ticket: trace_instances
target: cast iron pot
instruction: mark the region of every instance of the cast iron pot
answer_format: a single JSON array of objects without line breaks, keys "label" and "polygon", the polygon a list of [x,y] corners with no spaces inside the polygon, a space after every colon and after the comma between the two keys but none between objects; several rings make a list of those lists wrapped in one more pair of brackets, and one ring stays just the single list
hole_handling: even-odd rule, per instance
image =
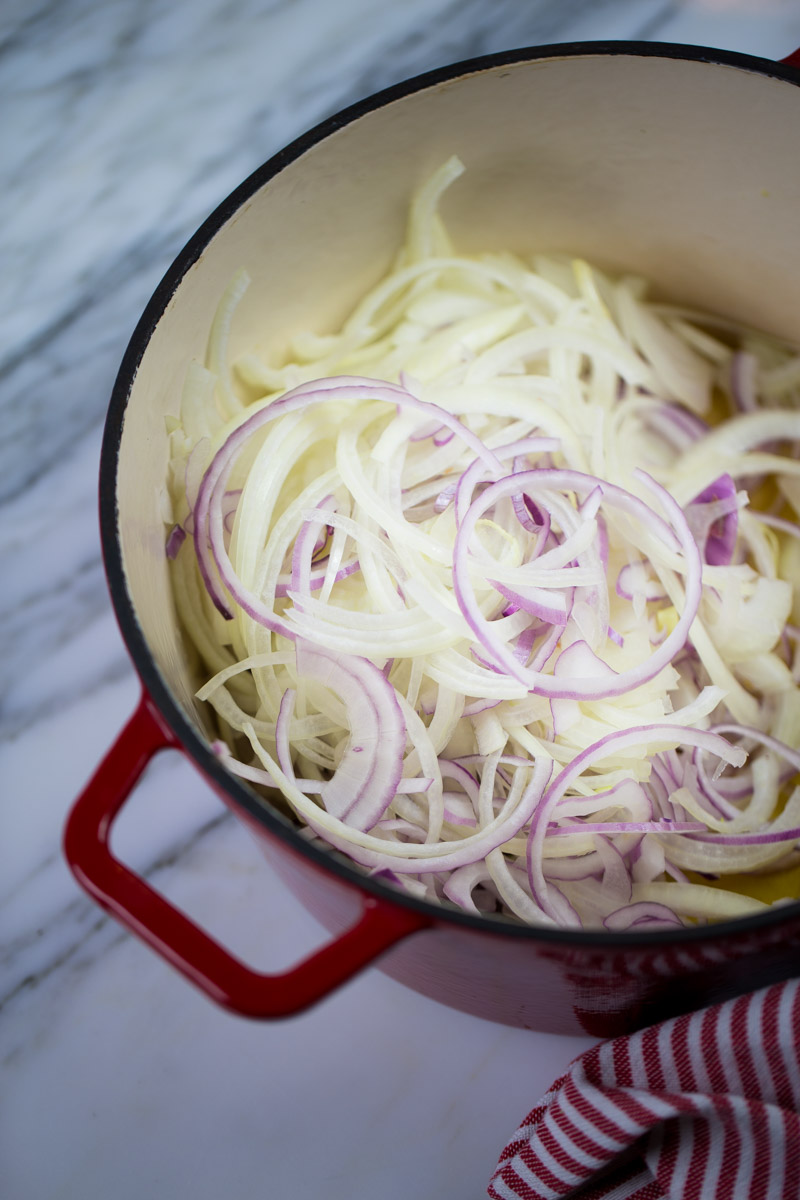
[{"label": "cast iron pot", "polygon": [[[748,56],[682,46],[630,43],[554,45],[454,65],[384,91],[321,124],[260,168],[213,213],[180,254],[151,298],[127,350],[112,395],[101,455],[100,510],[103,551],[114,608],[144,689],[140,704],[75,805],[65,831],[65,855],[80,884],[101,904],[212,998],[238,1013],[265,1018],[297,1013],[376,960],[390,976],[446,1004],[493,1020],[544,1031],[609,1036],[791,976],[800,961],[800,903],[710,928],[623,934],[526,928],[496,917],[477,917],[416,901],[363,874],[343,857],[308,844],[283,814],[225,771],[210,750],[211,726],[193,698],[194,681],[171,599],[158,499],[168,466],[164,415],[176,412],[187,361],[201,356],[218,299],[237,267],[246,266],[254,280],[234,320],[232,354],[260,341],[280,346],[295,329],[332,330],[387,268],[402,235],[409,192],[454,152],[464,159],[466,174],[444,199],[444,218],[460,250],[570,251],[617,270],[630,269],[657,280],[664,294],[800,341],[800,51],[781,65]],[[110,826],[150,757],[168,746],[187,755],[254,835],[286,884],[333,935],[328,945],[284,974],[263,975],[243,965],[112,855]]]}]

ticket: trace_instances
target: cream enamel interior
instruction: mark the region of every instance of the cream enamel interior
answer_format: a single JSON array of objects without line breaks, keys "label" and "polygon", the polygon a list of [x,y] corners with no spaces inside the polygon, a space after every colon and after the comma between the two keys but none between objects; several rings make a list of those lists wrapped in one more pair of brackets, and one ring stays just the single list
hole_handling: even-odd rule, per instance
[{"label": "cream enamel interior", "polygon": [[265,184],[223,225],[180,283],[148,343],[133,382],[122,433],[117,487],[118,523],[126,579],[134,610],[155,663],[176,699],[191,715],[194,681],[176,624],[164,552],[165,533],[160,506],[167,464],[165,414],[176,414],[187,361],[201,356],[219,297],[236,269],[244,265],[254,280],[236,316],[232,351],[260,345],[280,348],[292,331],[334,329],[364,290],[383,274],[401,237],[409,194],[445,159],[456,152],[468,168],[444,199],[443,212],[458,249],[569,250],[608,267],[644,273],[668,295],[800,341],[800,88],[748,69],[691,60],[587,53],[492,67],[427,87],[358,118],[303,153]]}]

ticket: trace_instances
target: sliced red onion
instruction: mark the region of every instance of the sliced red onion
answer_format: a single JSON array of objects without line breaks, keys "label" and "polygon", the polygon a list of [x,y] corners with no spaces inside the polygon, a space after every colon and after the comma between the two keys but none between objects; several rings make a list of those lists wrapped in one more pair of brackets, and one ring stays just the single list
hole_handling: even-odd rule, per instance
[{"label": "sliced red onion", "polygon": [[555,884],[546,880],[543,872],[538,875],[534,873],[529,879],[532,897],[545,914],[561,927],[570,928],[580,927],[582,923],[580,917],[561,889]]},{"label": "sliced red onion", "polygon": [[569,825],[550,825],[548,836],[587,834],[641,833],[662,833],[707,832],[706,826],[697,821],[687,821],[679,822],[666,819],[657,821],[638,822],[634,821],[602,822],[582,822]]},{"label": "sliced red onion", "polygon": [[457,487],[457,481],[446,486],[438,495],[434,503],[434,509],[436,513],[442,512],[452,503],[456,493]]},{"label": "sliced red onion", "polygon": [[640,562],[630,563],[623,567],[618,574],[615,586],[616,593],[619,597],[633,602],[637,595],[641,595],[645,601],[650,602],[662,601],[667,599],[663,586],[660,581],[649,578],[644,563]]},{"label": "sliced red onion", "polygon": [[170,531],[165,546],[165,552],[168,559],[173,560],[177,557],[181,547],[187,536],[185,529],[179,524],[175,524]]},{"label": "sliced red onion", "polygon": [[755,845],[769,845],[790,841],[794,842],[800,840],[800,826],[787,829],[725,834],[706,830],[692,834],[692,840],[711,844],[736,846]]},{"label": "sliced red onion", "polygon": [[[702,748],[693,752],[692,761],[699,787],[703,790],[706,786],[727,805],[732,816],[741,816],[741,810],[729,804],[728,801],[752,798],[754,786],[751,770],[752,763],[733,776],[722,776],[719,764],[710,778],[704,761]],[[745,738],[754,740],[786,760],[788,764],[780,773],[778,782],[781,787],[798,772],[796,764],[799,754],[793,748],[754,727],[729,724],[719,724],[711,727],[711,732],[723,734],[733,733]]]},{"label": "sliced red onion", "polygon": [[213,562],[217,568],[221,583],[235,601],[252,619],[290,639],[295,636],[289,627],[283,622],[238,580],[228,557],[222,535],[222,520],[218,506],[236,457],[255,432],[279,417],[332,400],[376,399],[437,418],[443,426],[454,430],[491,472],[502,472],[500,461],[467,426],[439,406],[421,401],[403,388],[383,381],[347,376],[336,376],[301,385],[261,408],[233,431],[213,458],[203,477],[194,510],[195,522],[194,540],[199,570],[205,587],[221,615],[229,620],[233,616],[223,591],[215,576]]},{"label": "sliced red onion", "polygon": [[223,496],[221,508],[223,519],[224,528],[228,533],[232,532],[235,516],[242,493],[242,489],[233,489],[225,492]]},{"label": "sliced red onion", "polygon": [[444,428],[441,422],[437,421],[432,421],[423,425],[408,437],[409,442],[415,443],[432,438]]},{"label": "sliced red onion", "polygon": [[[476,460],[461,475],[454,490],[456,523],[461,523],[472,501],[473,494],[478,484],[483,481],[487,473],[497,479],[503,476],[503,471],[487,472],[485,465]],[[501,463],[510,460],[518,460],[521,455],[533,453],[547,453],[560,448],[559,440],[548,437],[529,437],[500,447],[494,452]],[[528,512],[542,515],[537,504],[530,498],[526,499],[524,493],[520,492],[516,498]],[[546,536],[540,539],[542,546],[546,540]],[[515,469],[514,474],[526,474]],[[547,530],[549,533],[549,514],[547,520]],[[534,508],[528,507],[528,499]],[[531,531],[538,533],[538,527]]]},{"label": "sliced red onion", "polygon": [[518,610],[529,612],[547,624],[565,626],[568,615],[567,604],[564,594],[553,590],[535,587],[515,588],[490,578],[488,582]]},{"label": "sliced red onion", "polygon": [[[459,783],[473,806],[473,812],[477,815],[479,796],[479,783],[475,777],[462,763],[440,757],[438,761],[442,778],[449,778]],[[483,759],[477,755],[474,761],[482,763]]]},{"label": "sliced red onion", "polygon": [[498,707],[502,702],[501,700],[477,699],[465,706],[462,713],[464,717],[476,716],[482,712]]},{"label": "sliced red onion", "polygon": [[478,647],[471,645],[470,652],[477,662],[483,667],[496,674],[503,674],[502,670],[496,664],[491,661],[485,653],[482,653]]},{"label": "sliced red onion", "polygon": [[554,666],[553,673],[556,678],[572,678],[576,676],[589,679],[606,679],[617,677],[617,673],[607,663],[594,653],[584,640],[577,640],[559,654]]},{"label": "sliced red onion", "polygon": [[[690,882],[687,876],[673,863],[669,859],[665,859],[665,873],[669,875],[674,881],[683,884],[687,884]],[[708,875],[707,878],[716,878],[718,876]]]},{"label": "sliced red onion", "polygon": [[[238,455],[251,435],[279,416],[330,400],[379,399],[425,419],[408,441],[447,445],[457,434],[476,457],[452,485],[435,478],[409,488],[402,511],[401,465],[407,446],[398,447],[385,485],[407,521],[428,520],[454,501],[457,530],[452,575],[456,600],[478,644],[469,650],[487,669],[508,675],[549,700],[556,734],[583,717],[578,702],[630,693],[690,649],[688,638],[702,592],[703,559],[716,568],[732,563],[736,548],[739,504],[732,476],[721,475],[682,510],[666,490],[639,469],[634,474],[656,500],[649,503],[595,476],[551,466],[558,439],[529,437],[494,451],[444,408],[418,400],[401,374],[401,386],[346,376],[307,383],[262,408],[232,434],[211,461],[190,504],[197,559],[205,587],[221,614],[229,617],[228,597],[266,628],[296,639],[298,675],[332,688],[342,699],[350,732],[331,780],[296,779],[288,734],[296,694],[288,688],[281,698],[275,730],[279,766],[300,791],[320,796],[327,812],[340,822],[333,836],[316,825],[322,810],[295,802],[322,839],[379,874],[436,900],[443,893],[472,912],[495,904],[495,885],[484,858],[530,825],[526,857],[531,896],[544,915],[564,926],[598,919],[613,930],[680,927],[684,921],[663,904],[630,904],[632,884],[656,878],[660,869],[682,883],[686,876],[663,855],[672,833],[710,844],[741,846],[800,841],[800,827],[719,834],[691,817],[686,789],[706,809],[741,817],[729,799],[746,795],[758,770],[732,783],[708,779],[702,756],[712,752],[737,765],[747,756],[718,737],[722,731],[753,738],[791,764],[783,779],[800,769],[800,753],[741,725],[720,725],[712,734],[664,723],[613,732],[586,748],[548,784],[553,767],[545,758],[491,755],[483,774],[466,769],[473,756],[425,761],[425,778],[403,778],[404,757],[410,734],[413,750],[406,769],[422,755],[405,699],[387,682],[392,660],[382,669],[365,658],[324,650],[296,635],[235,576],[227,546],[239,494],[224,490]],[[625,638],[608,624],[609,541],[603,507],[615,507],[684,559],[685,602],[677,623],[645,661],[618,674],[599,655],[606,637],[620,647]],[[492,558],[474,536],[482,514],[513,531],[512,512],[527,536],[523,556],[537,570],[564,568],[576,531],[584,540],[573,556],[580,582],[567,587],[513,586],[490,579]],[[331,531],[322,515],[308,517],[294,540],[290,574],[280,576],[275,593],[300,607],[312,591],[359,569],[358,559],[339,567],[345,542],[336,540],[332,559],[322,559]],[[694,755],[669,750],[652,755],[652,777],[645,786],[628,781],[590,797],[564,795],[594,762],[639,742],[694,746]],[[685,409],[652,398],[643,416],[679,450],[694,446],[709,428]],[[667,600],[662,585],[648,578],[644,564],[631,563],[619,572],[615,589],[652,626],[646,603]],[[739,355],[731,364],[731,388],[736,405],[749,413],[756,408],[753,356]],[[589,854],[543,859],[546,838],[591,835],[596,848]],[[487,582],[508,602],[502,614],[516,619],[497,623],[498,604],[484,617],[471,588],[484,563]],[[471,718],[505,703],[477,696],[461,713]],[[168,535],[167,554],[173,558],[190,528],[186,522]],[[596,815],[626,816],[624,785],[638,789],[627,820],[596,820]],[[800,525],[774,516],[763,522],[800,538]],[[364,846],[351,842],[342,826],[375,833]],[[683,681],[701,688],[709,677],[691,664]],[[420,449],[410,460],[417,481],[428,450]],[[440,453],[431,464],[463,464],[466,458]],[[330,751],[321,752],[307,744],[309,761],[327,763]],[[586,549],[587,521],[596,521],[596,541]],[[439,773],[464,789],[442,793]],[[498,761],[527,770],[521,775],[497,767]],[[597,880],[603,895],[596,901],[588,879]],[[624,903],[609,914],[609,892]],[[395,834],[403,852],[394,854],[388,835]],[[528,468],[526,456],[539,454],[536,469]],[[238,765],[248,779],[258,770]],[[519,800],[530,767],[534,775]],[[599,582],[589,569],[604,568]],[[449,826],[441,833],[442,809]]]},{"label": "sliced red onion", "polygon": [[683,927],[683,922],[673,910],[662,904],[651,902],[642,901],[628,904],[607,915],[602,922],[609,931],[620,932],[643,928],[649,929],[660,928]]},{"label": "sliced red onion", "polygon": [[547,740],[554,740],[565,735],[581,721],[581,711],[578,701],[571,699],[558,699],[554,698],[549,701],[551,716],[551,731],[546,731]]},{"label": "sliced red onion", "polygon": [[724,788],[726,781],[722,779],[714,781],[710,779],[701,755],[696,750],[693,759],[696,769],[697,786],[700,798],[707,800],[717,814],[732,820],[741,815],[740,810],[730,801],[743,798],[752,794],[753,786],[748,772],[744,783],[737,779],[730,791]]},{"label": "sliced red onion", "polygon": [[[520,524],[529,532],[537,535],[537,541],[530,558],[535,558],[541,551],[545,545],[551,528],[551,518],[547,510],[541,510],[528,495],[517,494],[511,496],[514,512]],[[526,469],[525,456],[521,455],[516,455],[513,460],[513,472],[518,473]]]},{"label": "sliced red onion", "polygon": [[531,821],[526,854],[529,879],[534,898],[547,914],[559,921],[563,916],[561,900],[551,903],[542,869],[543,845],[557,805],[567,788],[594,762],[607,756],[612,747],[617,750],[661,740],[699,747],[734,765],[740,765],[747,759],[744,751],[726,742],[719,734],[662,724],[654,724],[615,732],[603,737],[580,753],[564,768],[550,785],[537,806]]},{"label": "sliced red onion", "polygon": [[354,829],[369,830],[381,817],[397,792],[402,775],[406,736],[405,722],[394,689],[379,669],[367,659],[336,653],[298,638],[296,642],[297,669],[300,676],[314,679],[340,696],[344,704],[351,732],[347,747],[340,763],[324,794],[325,808]]},{"label": "sliced red onion", "polygon": [[[536,640],[540,633],[540,629],[533,625],[521,632],[512,645],[512,652],[517,660],[523,666],[527,664],[531,656],[531,652]],[[562,629],[562,626],[555,624],[553,626],[557,633]]]},{"label": "sliced red onion", "polygon": [[676,772],[672,763],[663,754],[653,755],[651,762],[651,767],[652,771],[657,777],[661,779],[665,787],[667,794],[679,788],[682,784],[682,775]]},{"label": "sliced red onion", "polygon": [[[307,818],[309,825],[332,846],[366,867],[387,868],[399,874],[427,874],[448,871],[485,859],[488,854],[516,836],[528,822],[540,802],[552,770],[552,764],[543,758],[534,763],[532,777],[519,802],[508,816],[497,818],[492,826],[467,836],[456,848],[432,856],[408,858],[367,849],[326,830],[322,831],[312,818]],[[579,923],[572,908],[571,923]]]},{"label": "sliced red onion", "polygon": [[738,502],[735,482],[729,474],[723,474],[706,487],[685,509],[686,519],[699,548],[705,559],[710,565],[719,566],[729,565],[732,561],[738,530]]},{"label": "sliced red onion", "polygon": [[[328,530],[325,514],[333,500],[333,495],[328,495],[315,506],[320,512],[319,518],[304,521],[294,543],[292,559],[290,584],[292,592],[308,596],[311,591],[312,558],[322,529]],[[302,602],[298,600],[294,605],[302,610]]]},{"label": "sliced red onion", "polygon": [[433,778],[427,777],[421,777],[417,778],[403,778],[399,780],[395,794],[410,794],[425,793],[430,789],[434,782]]},{"label": "sliced red onion", "polygon": [[371,878],[390,883],[396,886],[401,886],[404,881],[392,871],[387,868],[379,868],[368,872]]},{"label": "sliced red onion", "polygon": [[[552,698],[600,699],[625,693],[654,677],[684,645],[699,605],[702,588],[702,561],[682,511],[672,497],[645,472],[638,470],[633,474],[656,496],[672,522],[672,529],[651,509],[636,497],[620,488],[571,470],[540,470],[506,477],[491,485],[472,503],[457,531],[453,564],[453,586],[457,602],[474,635],[496,666],[538,693]],[[494,633],[489,622],[480,611],[469,583],[467,559],[470,541],[478,520],[491,505],[521,486],[530,491],[551,487],[587,494],[600,485],[605,501],[636,517],[672,549],[681,548],[686,561],[685,596],[684,609],[674,629],[644,662],[619,674],[612,679],[578,678],[567,683],[522,666]]]},{"label": "sliced red onion", "polygon": [[[307,587],[310,592],[321,590],[326,577],[325,562],[317,564],[318,569],[312,570],[307,579]],[[361,570],[359,559],[356,558],[341,566],[334,576],[334,581],[338,582]],[[290,577],[284,575],[279,577],[275,590],[275,598],[284,598],[288,596],[295,590]]]},{"label": "sliced red onion", "polygon": [[507,788],[510,788],[512,783],[512,777],[510,773],[498,766],[496,770],[496,777],[500,779],[505,783]]},{"label": "sliced red onion", "polygon": [[333,536],[334,528],[328,524],[321,530],[319,538],[313,550],[312,559],[316,565],[320,562],[319,556],[326,548],[329,538]]},{"label": "sliced red onion", "polygon": [[772,736],[755,728],[732,723],[721,723],[713,727],[711,732],[718,735],[731,734],[750,739],[757,742],[767,749],[772,751],[782,758],[793,767],[795,771],[800,771],[800,751]]},{"label": "sliced red onion", "polygon": [[546,667],[557,647],[562,631],[562,627],[554,624],[538,648],[529,663],[529,669],[536,672],[541,672]]},{"label": "sliced red onion", "polygon": [[678,450],[685,449],[699,441],[709,431],[709,426],[703,420],[680,405],[667,403],[647,407],[641,411],[647,423],[668,440]]},{"label": "sliced red onion", "polygon": [[[548,513],[543,513],[528,496],[513,495],[511,500],[517,518],[522,526],[528,531],[541,536],[545,530],[549,532],[550,524],[550,517]],[[522,460],[514,458],[514,472],[526,469],[521,465],[517,465]]]},{"label": "sliced red onion", "polygon": [[477,819],[475,815],[474,807],[470,800],[462,793],[447,792],[443,793],[445,820],[454,825],[477,828]]},{"label": "sliced red onion", "polygon": [[[579,639],[558,655],[553,668],[553,677],[568,680],[578,677],[583,678],[607,678],[618,674],[593,652],[585,641]],[[569,698],[551,698],[550,704],[554,737],[562,736],[581,720],[581,710],[576,700]]]}]

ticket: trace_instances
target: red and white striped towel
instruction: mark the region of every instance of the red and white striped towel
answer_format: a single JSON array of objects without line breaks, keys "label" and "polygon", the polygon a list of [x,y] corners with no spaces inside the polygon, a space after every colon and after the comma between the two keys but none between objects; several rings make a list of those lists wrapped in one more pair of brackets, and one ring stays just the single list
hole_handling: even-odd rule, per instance
[{"label": "red and white striped towel", "polygon": [[488,1191],[493,1200],[708,1200],[798,1200],[800,1196],[800,983],[794,980],[600,1044],[579,1056],[527,1117],[504,1150]]}]

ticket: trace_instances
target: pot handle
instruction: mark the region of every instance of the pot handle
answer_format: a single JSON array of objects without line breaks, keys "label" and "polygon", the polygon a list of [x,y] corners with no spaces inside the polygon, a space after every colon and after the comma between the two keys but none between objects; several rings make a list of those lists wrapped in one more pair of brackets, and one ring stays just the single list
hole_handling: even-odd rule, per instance
[{"label": "pot handle", "polygon": [[64,854],[78,883],[103,907],[217,1003],[238,1014],[256,1018],[275,1018],[295,1014],[317,1002],[352,977],[403,938],[430,925],[428,918],[367,895],[357,924],[283,974],[259,974],[239,961],[111,853],[109,839],[113,822],[151,758],[164,748],[181,749],[180,742],[161,718],[145,691],[138,706],[71,810],[64,832]]}]

